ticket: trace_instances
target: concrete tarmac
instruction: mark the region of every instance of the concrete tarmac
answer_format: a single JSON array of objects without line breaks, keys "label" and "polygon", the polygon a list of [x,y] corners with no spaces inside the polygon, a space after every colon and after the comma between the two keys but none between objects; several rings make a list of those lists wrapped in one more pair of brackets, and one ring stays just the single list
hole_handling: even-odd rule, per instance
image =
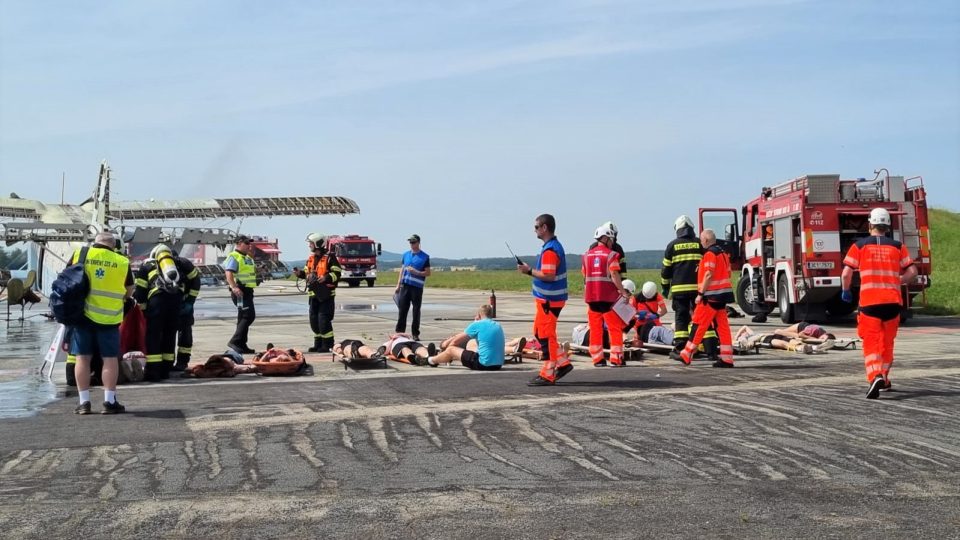
[{"label": "concrete tarmac", "polygon": [[[664,356],[650,355],[621,369],[592,367],[586,357],[576,357],[574,371],[555,387],[526,387],[540,366],[529,360],[494,373],[471,372],[460,366],[431,368],[392,363],[385,369],[346,369],[327,355],[310,355],[314,376],[278,379],[250,375],[218,380],[173,379],[167,383],[121,386],[119,394],[129,413],[117,416],[74,416],[75,392],[69,391],[35,417],[0,420],[0,526],[4,538],[619,538],[960,537],[960,361],[960,318],[916,318],[901,329],[892,379],[894,390],[868,401],[861,350],[843,350],[815,356],[776,351],[736,358],[737,369],[718,370],[702,360],[687,368]],[[358,338],[377,345],[395,325],[392,287],[341,289],[335,323],[337,339]],[[267,343],[306,349],[310,344],[304,296],[266,287],[258,292],[259,317],[251,329],[251,344],[259,349]],[[489,293],[428,289],[421,338],[433,342],[462,329]],[[195,361],[223,350],[234,325],[225,290],[203,290],[195,333]],[[529,295],[498,293],[498,315],[509,337],[530,334],[533,305]],[[582,300],[573,298],[561,316],[561,339],[586,315]],[[834,327],[841,338],[856,336],[850,321]],[[94,389],[94,410],[100,410],[101,392]],[[731,319],[734,329],[748,319]]]}]

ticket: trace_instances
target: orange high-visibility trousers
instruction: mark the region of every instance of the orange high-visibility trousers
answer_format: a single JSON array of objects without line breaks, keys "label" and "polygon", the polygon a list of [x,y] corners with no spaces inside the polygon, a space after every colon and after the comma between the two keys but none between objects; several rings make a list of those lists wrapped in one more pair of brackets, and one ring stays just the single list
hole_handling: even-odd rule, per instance
[{"label": "orange high-visibility trousers", "polygon": [[893,362],[894,342],[897,335],[900,321],[898,316],[886,321],[859,312],[857,319],[857,330],[862,342],[866,375],[867,381],[871,383],[878,376],[882,376],[887,380]]},{"label": "orange high-visibility trousers", "polygon": [[721,361],[731,365],[734,364],[733,356],[732,337],[725,305],[717,309],[712,307],[706,302],[702,302],[696,305],[692,321],[691,332],[692,336],[681,353],[685,363],[689,364],[698,347],[702,342],[711,325],[715,324],[715,330],[720,343],[719,352],[719,357]]},{"label": "orange high-visibility trousers", "polygon": [[540,377],[554,383],[556,379],[556,370],[570,364],[570,362],[557,338],[557,320],[563,304],[557,305],[557,302],[549,303],[535,300],[535,312],[533,330],[535,338],[540,342],[543,362],[541,366]]},{"label": "orange high-visibility trousers", "polygon": [[605,312],[594,311],[588,307],[589,339],[589,350],[593,364],[597,364],[603,360],[603,340],[604,330],[603,326],[605,322],[610,338],[610,360],[613,365],[622,365],[623,341],[623,329],[625,324],[616,312],[611,309]]}]

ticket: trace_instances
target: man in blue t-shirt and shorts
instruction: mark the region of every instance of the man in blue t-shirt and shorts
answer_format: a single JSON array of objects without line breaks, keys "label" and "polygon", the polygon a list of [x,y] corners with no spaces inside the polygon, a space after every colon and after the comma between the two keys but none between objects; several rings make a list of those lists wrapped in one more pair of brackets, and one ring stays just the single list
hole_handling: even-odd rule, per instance
[{"label": "man in blue t-shirt and shorts", "polygon": [[465,348],[454,346],[449,346],[438,354],[427,359],[428,366],[435,367],[441,364],[448,364],[458,359],[464,366],[472,370],[485,371],[492,371],[499,370],[504,362],[504,355],[505,339],[503,330],[500,324],[491,318],[492,312],[492,306],[484,305],[478,310],[477,319],[466,328],[462,334],[455,336],[452,341],[457,342],[459,337],[469,339]]}]

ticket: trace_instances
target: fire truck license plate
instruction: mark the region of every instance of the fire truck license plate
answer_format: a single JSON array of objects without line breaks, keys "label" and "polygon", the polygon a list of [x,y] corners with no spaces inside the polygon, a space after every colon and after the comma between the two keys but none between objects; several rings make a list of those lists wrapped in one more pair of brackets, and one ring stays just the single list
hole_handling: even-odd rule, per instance
[{"label": "fire truck license plate", "polygon": [[806,266],[810,269],[832,269],[835,267],[835,263],[831,261],[818,261],[814,262],[808,262]]}]

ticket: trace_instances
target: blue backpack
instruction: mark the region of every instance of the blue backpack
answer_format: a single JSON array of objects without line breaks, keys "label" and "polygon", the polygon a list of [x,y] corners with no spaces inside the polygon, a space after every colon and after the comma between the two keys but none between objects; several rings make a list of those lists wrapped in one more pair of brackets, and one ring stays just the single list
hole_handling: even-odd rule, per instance
[{"label": "blue backpack", "polygon": [[90,288],[89,280],[84,270],[84,265],[87,254],[88,247],[82,247],[77,262],[65,268],[52,283],[49,299],[49,306],[56,321],[67,326],[76,326],[85,322],[84,308]]}]

